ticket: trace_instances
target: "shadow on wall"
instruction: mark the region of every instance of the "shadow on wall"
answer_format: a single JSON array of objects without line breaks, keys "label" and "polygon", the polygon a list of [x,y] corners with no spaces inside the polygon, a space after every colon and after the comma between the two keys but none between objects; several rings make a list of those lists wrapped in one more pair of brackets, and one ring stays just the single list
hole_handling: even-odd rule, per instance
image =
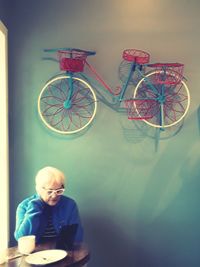
[{"label": "shadow on wall", "polygon": [[[156,217],[160,215],[173,201],[176,196],[177,196],[184,186],[186,180],[191,181],[189,180],[197,174],[193,173],[198,171],[198,168],[194,164],[199,158],[199,146],[198,144],[199,138],[197,134],[195,138],[190,139],[190,129],[193,124],[196,113],[194,112],[188,119],[187,126],[189,126],[185,129],[186,138],[187,142],[181,138],[177,138],[176,140],[171,140],[174,142],[169,142],[165,149],[165,153],[160,156],[149,177],[142,197],[139,206],[137,217],[143,220],[144,218],[149,220],[149,222],[153,221]],[[186,177],[186,171],[188,175]],[[190,174],[188,173],[190,170]],[[191,194],[193,197],[195,196]]]},{"label": "shadow on wall", "polygon": [[[90,217],[88,221],[91,240],[88,241],[91,252],[91,259],[87,267],[162,267],[176,266],[179,267],[186,267],[190,266],[195,267],[199,267],[199,260],[196,248],[193,253],[188,252],[191,244],[188,243],[193,236],[190,230],[185,236],[182,231],[182,228],[178,229],[168,222],[161,220],[157,220],[151,224],[147,224],[141,222],[129,229],[130,235],[128,236],[112,221],[107,217],[101,218],[103,217]],[[135,237],[133,237],[133,230],[135,233]],[[176,241],[174,242],[174,237]]]},{"label": "shadow on wall", "polygon": [[187,125],[185,129],[187,142],[181,138],[169,143],[165,148],[165,152],[159,159],[148,179],[143,195],[138,205],[137,212],[133,211],[134,216],[129,213],[129,223],[124,217],[124,224],[121,223],[122,219],[118,221],[117,216],[121,216],[120,211],[114,216],[103,207],[96,211],[85,217],[85,230],[88,235],[88,241],[91,251],[91,260],[88,267],[167,267],[171,266],[184,267],[200,267],[200,261],[199,251],[200,241],[200,230],[199,226],[200,214],[199,203],[200,175],[199,136],[196,134],[194,139],[189,139],[190,131],[193,126],[194,118],[196,118],[196,111],[188,118]]},{"label": "shadow on wall", "polygon": [[[197,219],[199,218],[196,201],[191,201],[186,188],[180,194],[175,200],[173,204],[164,212],[169,216],[157,218],[154,222],[150,223],[139,221],[127,229],[125,225],[119,226],[115,221],[110,219],[108,214],[103,213],[92,217],[87,216],[87,221],[85,221],[85,231],[90,235],[90,240],[87,240],[91,253],[91,259],[87,267],[162,267],[176,266],[179,267],[186,267],[190,266],[195,267],[200,267],[199,244],[200,233]],[[187,216],[181,208],[188,208]],[[182,193],[186,195],[184,201]],[[178,208],[181,211],[177,214]],[[189,189],[194,189],[194,185]],[[166,218],[171,217],[171,221]],[[125,227],[124,231],[121,227]],[[175,221],[178,224],[174,225]]]},{"label": "shadow on wall", "polygon": [[87,267],[121,267],[125,266],[134,267],[143,267],[150,266],[149,263],[153,261],[151,258],[152,256],[143,248],[141,243],[145,243],[144,240],[136,241],[135,242],[131,240],[131,237],[126,236],[120,227],[115,224],[108,216],[103,215],[100,217],[96,216],[92,217],[88,217],[85,223],[85,227],[89,233],[91,239],[88,242],[90,247],[91,253],[91,259]]},{"label": "shadow on wall", "polygon": [[172,127],[167,128],[163,129],[153,127],[148,125],[148,124],[141,120],[128,120],[126,116],[126,114],[120,114],[120,123],[122,130],[123,135],[127,142],[130,143],[138,143],[142,142],[146,139],[150,139],[153,143],[155,148],[155,152],[158,150],[160,142],[161,142],[174,137],[175,136],[180,132],[183,127],[183,121]]}]

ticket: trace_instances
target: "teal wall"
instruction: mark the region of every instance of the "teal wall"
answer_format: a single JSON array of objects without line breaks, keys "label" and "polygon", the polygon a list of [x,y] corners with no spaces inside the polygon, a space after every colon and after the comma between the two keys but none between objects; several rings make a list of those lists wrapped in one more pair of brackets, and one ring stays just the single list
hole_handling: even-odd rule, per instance
[{"label": "teal wall", "polygon": [[[200,166],[200,139],[198,127],[197,111],[200,101],[199,87],[200,29],[200,2],[196,0],[137,0],[111,1],[84,0],[37,0],[31,1],[19,0],[10,2],[9,55],[10,130],[11,216],[11,243],[15,242],[12,237],[14,229],[16,207],[21,200],[34,192],[34,177],[38,169],[48,165],[56,166],[65,172],[68,178],[66,194],[76,199],[79,206],[85,230],[85,237],[91,249],[92,257],[89,267],[117,267],[121,266],[138,267],[177,267],[200,266],[199,246],[200,242],[199,212]],[[63,46],[97,50],[97,56],[90,59],[108,83],[114,85],[118,83],[117,72],[123,48],[136,48],[146,50],[152,54],[151,61],[175,61],[185,63],[185,72],[191,92],[192,101],[190,110],[181,131],[173,137],[161,141],[157,148],[153,138],[154,132],[142,124],[135,124],[102,103],[98,103],[98,111],[94,123],[83,135],[68,137],[54,134],[44,127],[37,114],[37,99],[41,89],[47,79],[58,71],[57,65],[53,62],[42,60],[44,48],[63,47]],[[175,130],[164,132],[165,137],[173,134]],[[143,130],[138,132],[138,125]]]}]

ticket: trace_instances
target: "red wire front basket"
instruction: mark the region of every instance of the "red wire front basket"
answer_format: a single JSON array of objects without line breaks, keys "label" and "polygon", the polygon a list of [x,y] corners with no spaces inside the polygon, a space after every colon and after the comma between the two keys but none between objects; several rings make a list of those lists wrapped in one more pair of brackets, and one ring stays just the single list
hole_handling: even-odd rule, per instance
[{"label": "red wire front basket", "polygon": [[150,55],[146,52],[141,50],[133,49],[126,49],[125,51],[124,49],[122,56],[124,60],[134,62],[140,64],[144,64],[148,63],[150,59]]},{"label": "red wire front basket", "polygon": [[60,65],[60,70],[64,71],[73,72],[83,72],[86,58],[87,56],[87,54],[81,51],[82,52],[76,51],[72,51],[74,50],[69,51],[59,50],[58,53],[58,57]]},{"label": "red wire front basket", "polygon": [[154,112],[155,102],[157,101],[150,99],[130,99],[123,101],[125,102],[125,106],[127,109],[128,120],[148,120],[152,118],[155,114],[154,115],[155,111]]},{"label": "red wire front basket", "polygon": [[184,64],[176,63],[156,63],[154,64],[150,64],[147,66],[154,68],[155,70],[155,76],[154,78],[156,83],[160,84],[173,85],[179,84],[183,78],[183,76]]}]

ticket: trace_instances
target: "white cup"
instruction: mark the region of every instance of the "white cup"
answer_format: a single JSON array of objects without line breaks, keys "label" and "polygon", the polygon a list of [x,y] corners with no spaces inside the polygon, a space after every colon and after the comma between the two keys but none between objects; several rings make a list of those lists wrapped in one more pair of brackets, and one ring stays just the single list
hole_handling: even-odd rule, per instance
[{"label": "white cup", "polygon": [[18,241],[18,251],[22,254],[29,254],[34,251],[35,247],[35,235],[27,235],[29,236],[24,236],[19,238]]}]

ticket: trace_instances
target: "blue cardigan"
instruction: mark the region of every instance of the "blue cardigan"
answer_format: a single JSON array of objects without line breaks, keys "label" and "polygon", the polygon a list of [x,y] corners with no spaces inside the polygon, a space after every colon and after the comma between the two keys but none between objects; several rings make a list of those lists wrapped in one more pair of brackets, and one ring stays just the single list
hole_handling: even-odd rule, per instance
[{"label": "blue cardigan", "polygon": [[[40,199],[39,195],[36,194],[27,198],[20,203],[17,208],[16,215],[16,226],[14,234],[17,241],[21,236],[30,235],[36,235],[36,240],[39,241],[43,234],[45,230],[47,223],[47,214],[49,205]],[[74,200],[68,197],[62,195],[58,203],[54,206],[52,206],[53,212],[53,225],[57,234],[58,234],[63,226],[74,224],[77,224],[78,226],[74,242],[83,242],[83,228],[82,228],[78,210],[77,206]]]}]

